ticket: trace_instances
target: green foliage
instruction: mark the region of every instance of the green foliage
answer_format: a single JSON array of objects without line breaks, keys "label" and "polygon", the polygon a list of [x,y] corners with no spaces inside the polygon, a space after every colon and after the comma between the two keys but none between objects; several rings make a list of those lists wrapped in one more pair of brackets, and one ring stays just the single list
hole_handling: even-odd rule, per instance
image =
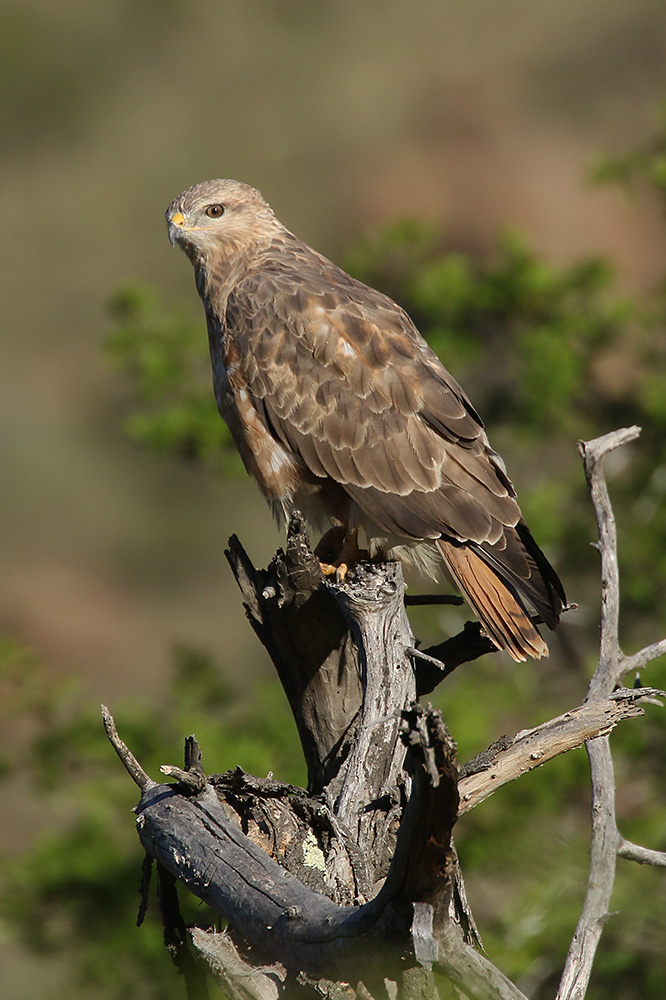
[{"label": "green foliage", "polygon": [[[136,929],[142,859],[128,809],[139,799],[105,737],[98,712],[84,703],[70,681],[54,681],[31,651],[7,639],[0,644],[0,675],[3,778],[18,777],[37,791],[48,831],[14,860],[7,859],[0,885],[0,917],[3,934],[14,934],[38,954],[59,954],[68,966],[67,997],[134,997],[149,1000],[183,996],[183,988],[164,948],[155,890],[151,892],[147,918],[140,929]],[[256,774],[272,770],[300,784],[305,779],[298,741],[287,707],[276,685],[259,686],[251,703],[237,698],[222,679],[226,672],[199,650],[181,646],[174,651],[173,686],[155,702],[116,706],[119,731],[151,775],[159,778],[159,765],[175,759],[184,734],[194,730],[201,740],[207,769],[220,771],[240,765]],[[180,894],[185,921],[206,926],[215,922],[208,910],[188,893]],[[33,734],[17,745],[11,728],[18,712]],[[44,990],[40,995],[46,1000],[55,1000],[60,994]]]}]

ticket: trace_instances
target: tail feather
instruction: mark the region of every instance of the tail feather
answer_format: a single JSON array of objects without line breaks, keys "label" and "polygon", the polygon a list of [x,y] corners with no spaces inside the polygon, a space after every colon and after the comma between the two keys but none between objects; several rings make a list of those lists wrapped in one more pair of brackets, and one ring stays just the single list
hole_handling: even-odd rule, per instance
[{"label": "tail feather", "polygon": [[562,584],[553,568],[533,538],[525,522],[521,519],[513,529],[506,527],[501,541],[493,545],[486,544],[473,546],[478,555],[511,587],[539,614],[545,624],[553,631],[557,626],[562,612],[567,602]]},{"label": "tail feather", "polygon": [[449,571],[491,638],[500,648],[504,649],[517,661],[524,661],[527,657],[540,658],[548,655],[548,647],[532,622],[518,594],[511,585],[502,580],[495,570],[489,565],[472,549],[463,545],[455,545],[440,538],[437,543]]}]

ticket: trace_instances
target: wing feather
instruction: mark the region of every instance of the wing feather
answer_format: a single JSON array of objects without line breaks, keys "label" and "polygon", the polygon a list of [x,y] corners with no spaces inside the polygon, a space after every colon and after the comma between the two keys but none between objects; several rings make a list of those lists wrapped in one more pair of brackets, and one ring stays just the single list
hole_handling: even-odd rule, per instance
[{"label": "wing feather", "polygon": [[[249,391],[274,435],[315,478],[330,479],[341,485],[369,521],[387,533],[413,539],[450,539],[454,549],[441,548],[458,581],[467,576],[466,592],[499,637],[501,617],[519,590],[551,627],[555,624],[565,600],[558,578],[523,525],[514,490],[501,460],[489,446],[482,423],[463,391],[416,330],[407,314],[382,294],[357,282],[296,240],[288,254],[277,254],[234,286],[227,301],[226,323],[239,347]],[[534,640],[528,618],[522,638],[526,648]],[[492,584],[492,572],[507,585]],[[464,556],[456,545],[471,546]]]},{"label": "wing feather", "polygon": [[[474,511],[475,536],[497,539],[489,524],[515,524],[520,514],[505,476],[494,461],[481,423],[462,390],[420,336],[408,316],[385,296],[352,280],[322,258],[309,259],[306,247],[293,259],[277,259],[239,282],[228,296],[227,319],[244,360],[249,391],[264,408],[279,441],[292,449],[315,477],[331,477],[343,486],[374,490],[372,508],[378,511],[394,494],[407,499],[400,506],[404,534],[409,534],[407,509],[412,505],[421,537],[446,532],[464,538],[466,518]],[[488,505],[490,517],[478,512]],[[426,505],[422,497],[433,494]]]},{"label": "wing feather", "polygon": [[194,264],[197,289],[205,305],[216,399],[246,466],[277,513],[312,499],[312,509],[347,527],[357,519],[367,528],[372,552],[420,549],[404,542],[433,540],[494,638],[517,656],[543,654],[542,643],[529,618],[530,604],[550,626],[556,624],[565,599],[561,584],[522,521],[512,485],[499,456],[491,449],[480,418],[462,390],[418,332],[408,315],[386,296],[356,280],[285,230],[255,190],[229,180],[195,185],[173,202],[168,214],[175,227],[175,209],[184,219],[197,220],[213,195],[229,205],[228,222],[219,230],[189,222],[177,239]]}]

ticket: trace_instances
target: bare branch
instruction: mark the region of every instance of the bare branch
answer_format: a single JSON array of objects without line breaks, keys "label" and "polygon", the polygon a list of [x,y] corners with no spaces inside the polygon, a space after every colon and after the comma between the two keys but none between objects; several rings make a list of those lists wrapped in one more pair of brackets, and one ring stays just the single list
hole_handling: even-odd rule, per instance
[{"label": "bare branch", "polygon": [[598,547],[601,559],[601,633],[599,662],[588,691],[588,698],[608,696],[623,676],[620,664],[623,658],[619,643],[619,580],[615,521],[603,471],[603,463],[606,456],[619,447],[636,439],[640,433],[640,427],[634,426],[615,431],[589,442],[578,442],[578,449],[582,458],[587,482],[597,521],[598,531]]},{"label": "bare branch", "polygon": [[582,1000],[586,993],[596,950],[603,929],[610,916],[609,907],[614,878],[619,836],[615,822],[614,799],[615,795],[613,767],[608,736],[587,743],[592,789],[592,824],[590,869],[583,907],[568,953],[556,1000]]},{"label": "bare branch", "polygon": [[634,861],[640,864],[647,864],[662,867],[666,867],[666,852],[652,850],[633,843],[621,837],[617,850],[618,856]]},{"label": "bare branch", "polygon": [[446,605],[460,606],[464,606],[464,600],[460,595],[444,594],[418,594],[414,595],[405,595],[404,601],[406,606]]},{"label": "bare branch", "polygon": [[510,741],[500,743],[490,758],[487,752],[482,755],[477,770],[473,760],[463,767],[463,776],[459,783],[460,804],[459,815],[469,811],[487,798],[499,788],[523,774],[570,750],[580,747],[587,741],[608,734],[620,720],[642,715],[644,711],[640,700],[666,695],[660,691],[647,688],[621,689],[607,699],[588,702],[533,729],[519,733]]},{"label": "bare branch", "polygon": [[454,925],[449,924],[444,934],[440,938],[440,958],[433,964],[436,970],[444,973],[461,992],[472,1000],[527,1000],[524,994],[499,970],[484,956],[471,946],[466,944]]},{"label": "bare branch", "polygon": [[100,705],[104,725],[108,738],[121,761],[132,779],[143,793],[157,786],[157,783],[148,776],[124,742],[119,737],[113,717],[106,706]]},{"label": "bare branch", "polygon": [[[607,921],[618,853],[623,850],[632,856],[628,845],[624,846],[616,824],[614,772],[608,736],[586,743],[590,767],[592,832],[590,869],[583,907],[567,956],[556,1000],[581,1000],[586,994],[596,950],[604,926]],[[614,449],[637,438],[641,428],[631,427],[579,445],[598,526],[602,593],[600,655],[598,665],[590,682],[586,701],[589,706],[609,697],[624,675],[663,651],[662,643],[647,647],[633,657],[624,658],[619,643],[619,582],[615,523],[603,471],[603,459]]]},{"label": "bare branch", "polygon": [[420,965],[429,970],[432,968],[432,963],[438,959],[438,946],[433,934],[433,922],[434,910],[432,905],[416,901],[413,905],[414,914],[411,929],[412,939],[415,957]]},{"label": "bare branch", "polygon": [[418,698],[429,693],[456,668],[463,663],[469,662],[481,656],[498,651],[498,647],[485,633],[479,622],[467,621],[460,632],[441,643],[424,650],[420,649],[411,655],[418,657],[415,662]]},{"label": "bare branch", "polygon": [[195,772],[181,769],[180,767],[169,765],[160,765],[160,771],[165,775],[176,779],[186,786],[193,792],[200,792],[204,790],[206,783],[206,779],[205,775]]},{"label": "bare branch", "polygon": [[622,675],[626,676],[628,673],[642,669],[646,664],[663,655],[666,655],[666,639],[664,639],[646,646],[641,650],[629,656],[625,656],[621,661]]},{"label": "bare branch", "polygon": [[284,966],[277,963],[271,966],[253,967],[242,959],[228,932],[206,931],[195,926],[191,931],[192,940],[195,947],[216,974],[230,1000],[278,1000],[287,972]]}]

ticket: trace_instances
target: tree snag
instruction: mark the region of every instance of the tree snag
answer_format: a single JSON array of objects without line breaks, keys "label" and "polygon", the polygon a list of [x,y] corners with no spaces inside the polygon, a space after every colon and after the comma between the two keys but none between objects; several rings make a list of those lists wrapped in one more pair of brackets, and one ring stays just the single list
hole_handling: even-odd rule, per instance
[{"label": "tree snag", "polygon": [[584,997],[595,950],[606,916],[617,856],[664,866],[666,856],[623,840],[614,822],[614,778],[607,735],[620,720],[644,713],[643,706],[665,695],[650,688],[624,689],[622,678],[666,651],[666,639],[625,658],[617,642],[619,610],[614,525],[602,469],[604,455],[639,434],[633,427],[580,446],[598,523],[602,570],[601,656],[584,704],[538,727],[502,740],[459,769],[454,743],[439,712],[416,701],[459,665],[494,648],[475,623],[431,650],[418,650],[405,611],[404,584],[399,564],[359,564],[343,583],[325,582],[299,514],[291,518],[285,551],[279,549],[267,570],[255,569],[235,535],[226,554],[240,589],[249,622],[270,655],[294,716],[307,766],[308,790],[237,770],[206,776],[195,738],[186,740],[185,766],[161,768],[175,783],[158,785],[142,769],[118,735],[111,715],[102,709],[108,737],[143,796],[136,808],[138,837],[148,856],[157,862],[168,942],[192,996],[206,996],[200,966],[184,955],[185,935],[177,908],[174,880],[180,881],[229,923],[225,932],[194,927],[189,934],[196,954],[233,1000],[272,1000],[313,987],[326,998],[437,998],[433,970],[445,974],[464,995],[483,1000],[516,1000],[524,995],[477,950],[480,942],[468,904],[452,838],[454,822],[507,782],[584,742],[589,752],[592,783],[592,856],[588,891],[557,994],[558,1000]]}]

